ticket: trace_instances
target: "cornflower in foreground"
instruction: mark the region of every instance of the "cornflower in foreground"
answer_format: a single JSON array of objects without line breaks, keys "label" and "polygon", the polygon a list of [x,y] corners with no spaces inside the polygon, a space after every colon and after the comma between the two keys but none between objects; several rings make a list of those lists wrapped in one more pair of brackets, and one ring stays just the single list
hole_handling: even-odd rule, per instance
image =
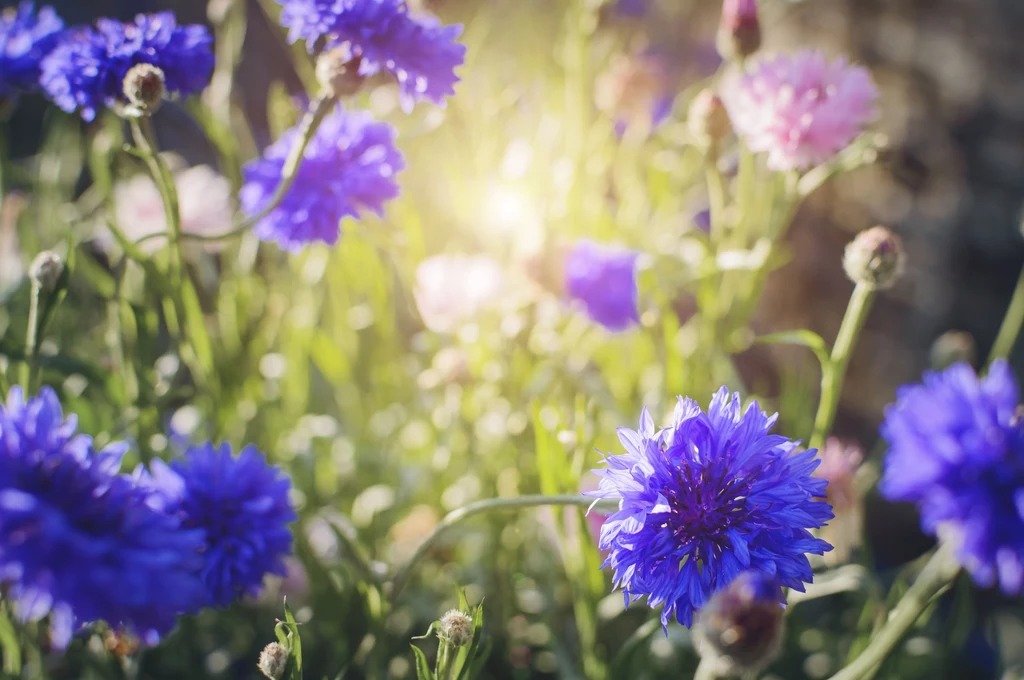
[{"label": "cornflower in foreground", "polygon": [[830,161],[840,151],[849,145],[876,113],[877,90],[868,71],[862,67],[850,65],[843,57],[830,62],[821,52],[805,50],[792,55],[782,54],[757,61],[743,73],[727,80],[721,92],[734,128],[752,151],[768,153],[768,166],[776,170],[801,170]]},{"label": "cornflower in foreground", "polygon": [[1017,595],[1024,586],[1024,433],[1018,385],[1008,364],[1003,359],[992,364],[987,376],[981,380],[966,363],[955,364],[941,373],[925,372],[922,384],[904,386],[898,390],[896,404],[888,408],[881,432],[891,449],[885,458],[880,490],[887,499],[915,503],[920,511],[923,530],[956,544],[958,558],[980,586],[999,585],[1006,594]]},{"label": "cornflower in foreground", "polygon": [[129,104],[125,91],[125,79],[136,65],[147,64],[158,70],[152,72],[162,77],[162,91],[185,96],[198,92],[208,84],[214,63],[212,48],[213,40],[207,28],[201,25],[179,26],[170,11],[149,15],[139,14],[131,24],[105,18],[97,20],[94,27],[86,27],[68,31],[59,44],[42,62],[41,84],[56,105],[68,112],[79,111],[85,120],[92,121],[100,108],[122,106]]},{"label": "cornflower in foreground", "polygon": [[665,627],[673,616],[686,627],[712,594],[729,585],[743,570],[756,570],[774,578],[781,586],[802,591],[813,575],[806,553],[822,554],[832,547],[811,534],[809,529],[822,527],[834,515],[825,501],[826,481],[811,476],[818,464],[815,449],[796,452],[797,444],[780,435],[768,434],[777,417],[766,415],[755,402],[742,411],[740,397],[723,387],[715,394],[706,414],[694,400],[680,398],[670,425],[658,431],[645,408],[638,431],[621,428],[618,436],[627,453],[606,456],[607,467],[594,471],[601,479],[599,490],[587,493],[595,498],[619,501],[619,510],[608,517],[602,526],[599,547],[610,552],[604,564],[613,568],[615,585],[622,588],[627,604],[645,596],[651,607],[664,606],[660,619]]},{"label": "cornflower in foreground", "polygon": [[40,70],[40,61],[54,48],[62,33],[64,24],[52,7],[44,6],[36,13],[34,1],[25,0],[17,6],[0,10],[0,98],[9,97],[21,91],[34,90],[38,85]]},{"label": "cornflower in foreground", "polygon": [[466,48],[455,41],[462,31],[461,25],[444,26],[433,16],[411,14],[404,0],[276,0],[282,7],[280,23],[289,30],[289,42],[304,40],[311,52],[325,38],[327,50],[347,43],[354,59],[358,59],[360,75],[369,77],[383,70],[392,74],[398,80],[403,107],[409,111],[417,100],[426,99],[443,106],[446,97],[454,93],[454,85],[459,79],[453,71],[464,62]]},{"label": "cornflower in foreground", "polygon": [[[363,112],[348,112],[339,105],[321,124],[308,146],[294,182],[280,203],[256,224],[255,233],[260,239],[275,242],[285,250],[298,251],[306,244],[317,241],[334,245],[340,236],[340,221],[346,217],[359,217],[364,209],[382,215],[384,203],[400,194],[395,174],[404,168],[404,159],[394,145],[395,131],[389,124],[374,121],[370,114]],[[245,183],[240,192],[241,209],[250,216],[258,215],[272,198],[280,181],[286,159],[301,133],[294,127],[267,149],[261,159],[257,159],[244,166]]]},{"label": "cornflower in foreground", "polygon": [[583,308],[590,319],[612,331],[623,331],[639,322],[638,301],[639,292],[636,276],[636,262],[638,255],[635,251],[604,245],[588,240],[580,240],[568,251],[564,260],[564,288],[568,297]]},{"label": "cornflower in foreground", "polygon": [[202,532],[182,528],[180,520],[153,510],[149,493],[118,472],[127,445],[118,443],[96,452],[90,437],[76,434],[76,418],[64,418],[56,394],[48,388],[26,402],[19,387],[9,393],[6,406],[0,406],[0,579],[7,584],[7,594],[20,620],[35,621],[49,615],[51,642],[60,649],[66,646],[78,625],[100,619],[124,628],[151,645],[174,626],[178,614],[201,606],[204,588],[198,577]]}]

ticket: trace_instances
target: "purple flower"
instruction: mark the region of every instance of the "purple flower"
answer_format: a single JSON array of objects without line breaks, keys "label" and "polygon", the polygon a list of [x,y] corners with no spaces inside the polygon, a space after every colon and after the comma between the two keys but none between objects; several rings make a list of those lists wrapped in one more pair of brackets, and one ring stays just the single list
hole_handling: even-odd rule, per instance
[{"label": "purple flower", "polygon": [[768,165],[775,170],[805,169],[829,161],[859,134],[876,113],[877,90],[868,71],[861,67],[849,65],[843,57],[831,62],[819,51],[806,50],[792,55],[781,55],[758,61],[744,73],[729,80],[722,92],[733,126],[752,151],[768,153]]},{"label": "purple flower", "polygon": [[826,481],[811,476],[818,464],[814,450],[797,452],[795,442],[769,432],[777,417],[764,414],[755,401],[743,412],[738,394],[731,395],[724,386],[713,398],[706,415],[693,400],[680,398],[670,426],[658,431],[645,408],[638,431],[621,428],[618,436],[627,453],[605,457],[608,467],[594,472],[602,478],[598,491],[587,494],[619,502],[619,510],[608,517],[601,530],[600,548],[610,552],[604,566],[612,566],[616,587],[622,587],[627,603],[646,595],[649,606],[665,605],[660,618],[665,626],[672,617],[689,627],[695,614],[713,594],[728,585],[744,570],[755,570],[774,578],[780,585],[802,591],[813,575],[806,553],[822,554],[832,546],[812,536],[809,529],[822,527],[834,515],[825,501]]},{"label": "purple flower", "polygon": [[569,298],[580,305],[591,319],[611,331],[621,331],[639,323],[638,302],[638,288],[636,276],[636,260],[638,255],[635,251],[607,246],[587,240],[580,240],[566,255],[564,263],[564,287]]},{"label": "purple flower", "polygon": [[965,363],[956,364],[940,373],[925,373],[922,384],[906,386],[897,391],[897,403],[889,408],[880,433],[890,445],[880,486],[881,493],[890,500],[912,502],[919,507],[923,530],[958,543],[958,557],[977,583],[987,587],[998,583],[1006,594],[1018,594],[1024,585],[1024,429],[1020,414],[1018,385],[1007,362],[999,361],[993,364],[983,380]]},{"label": "purple flower", "polygon": [[36,14],[34,1],[25,0],[16,7],[7,8],[0,12],[0,97],[8,97],[20,91],[34,90],[38,85],[41,59],[54,48],[64,28],[63,22],[50,6],[42,7]]},{"label": "purple flower", "polygon": [[327,49],[348,42],[355,56],[360,58],[360,74],[370,76],[384,69],[397,78],[404,108],[409,111],[417,99],[426,99],[443,106],[445,97],[454,94],[454,85],[459,79],[453,71],[464,62],[466,47],[454,41],[462,32],[461,25],[444,26],[435,18],[428,16],[412,16],[403,0],[276,0],[283,7],[280,19],[283,26],[289,29],[289,41],[305,40],[311,52],[322,38],[326,38]]},{"label": "purple flower", "polygon": [[[286,250],[297,251],[310,242],[336,243],[340,234],[340,221],[346,217],[358,218],[365,209],[382,215],[384,203],[400,194],[394,175],[404,168],[404,159],[394,145],[395,131],[390,125],[374,121],[370,114],[363,112],[347,112],[339,105],[334,113],[326,117],[306,149],[296,180],[278,206],[256,224],[255,232],[261,239],[275,242]],[[255,216],[262,211],[277,189],[286,158],[301,133],[293,128],[266,150],[263,157],[245,166],[245,184],[240,193],[241,206],[246,215]]]},{"label": "purple flower", "polygon": [[212,38],[206,27],[200,25],[178,26],[173,13],[164,12],[151,15],[138,15],[133,23],[124,24],[110,19],[99,19],[93,28],[83,28],[68,32],[62,41],[42,62],[41,82],[45,90],[58,106],[69,113],[79,110],[85,120],[93,120],[98,109],[125,102],[123,91],[125,76],[134,65],[145,63],[162,69],[167,92],[186,96],[202,90],[208,82],[213,68]]},{"label": "purple flower", "polygon": [[263,456],[253,447],[245,447],[236,458],[227,443],[216,447],[208,443],[188,448],[182,460],[175,461],[169,466],[158,460],[153,461],[150,475],[141,470],[136,473],[143,485],[151,487],[161,499],[160,508],[171,515],[181,517],[186,528],[200,529],[205,533],[201,577],[206,587],[206,604],[223,607],[241,596],[257,594],[267,574],[283,576],[287,573],[285,558],[291,554],[292,537],[288,524],[297,518],[288,498],[292,481],[276,467],[268,465]]},{"label": "purple flower", "polygon": [[124,627],[150,645],[172,628],[179,613],[200,606],[204,592],[198,573],[202,532],[182,529],[180,520],[153,510],[151,495],[117,472],[127,445],[117,443],[97,452],[90,437],[76,434],[76,418],[64,418],[55,392],[45,388],[38,397],[25,401],[20,388],[13,388],[5,407],[0,404],[0,579],[6,584],[17,615],[23,620],[39,620],[49,614],[51,641],[59,648],[65,647],[78,624],[99,620]]}]

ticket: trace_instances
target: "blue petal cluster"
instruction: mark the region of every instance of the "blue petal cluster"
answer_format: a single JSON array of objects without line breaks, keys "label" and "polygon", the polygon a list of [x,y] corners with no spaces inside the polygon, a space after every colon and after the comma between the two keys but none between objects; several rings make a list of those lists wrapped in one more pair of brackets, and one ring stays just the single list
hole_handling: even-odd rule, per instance
[{"label": "blue petal cluster", "polygon": [[592,320],[612,331],[621,331],[639,323],[638,302],[638,287],[636,275],[636,260],[639,254],[634,251],[607,246],[587,240],[581,240],[566,255],[564,263],[564,288],[569,298],[578,303]]},{"label": "blue petal cluster", "polygon": [[76,434],[76,418],[64,419],[58,399],[50,389],[44,389],[38,397],[25,401],[19,388],[13,388],[5,406],[0,405],[0,577],[20,619],[37,621],[50,614],[51,643],[63,649],[78,624],[101,619],[126,628],[150,644],[173,627],[178,613],[199,607],[205,592],[198,575],[203,532],[183,529],[180,520],[152,509],[150,494],[118,472],[125,445],[116,445],[95,452],[91,438]]},{"label": "blue petal cluster", "polygon": [[167,92],[186,96],[202,90],[209,81],[213,66],[212,37],[206,27],[199,25],[179,26],[171,11],[149,15],[138,15],[133,22],[125,24],[111,19],[99,19],[93,28],[81,28],[68,32],[63,40],[42,62],[41,84],[46,92],[59,107],[69,112],[79,111],[85,120],[93,120],[98,110],[123,101],[123,81],[129,70],[139,63],[151,64],[164,71]]},{"label": "blue petal cluster", "polygon": [[897,402],[887,410],[881,433],[890,445],[879,490],[890,500],[916,503],[920,510],[923,530],[935,536],[942,528],[943,537],[955,540],[959,547],[958,558],[981,586],[999,585],[1007,594],[1018,594],[1024,586],[1024,423],[1020,414],[1018,385],[1007,362],[999,361],[992,365],[986,377],[980,380],[971,367],[961,362],[940,373],[925,373],[922,384],[903,386],[897,393]]},{"label": "blue petal cluster", "polygon": [[[394,175],[405,167],[404,159],[394,145],[395,130],[387,124],[374,121],[370,114],[363,112],[347,112],[340,106],[322,122],[307,148],[295,181],[279,205],[256,224],[255,232],[261,239],[274,242],[284,249],[295,252],[310,242],[336,243],[340,234],[340,221],[346,217],[358,217],[364,209],[381,215],[384,203],[400,194]],[[244,169],[245,183],[239,195],[243,211],[251,217],[259,214],[270,201],[280,182],[285,161],[301,133],[293,128],[266,150],[263,158],[250,162]]]},{"label": "blue petal cluster", "polygon": [[40,62],[54,47],[62,34],[64,23],[51,7],[42,7],[36,14],[34,1],[25,0],[15,8],[4,9],[0,14],[0,97],[8,97],[20,91],[32,90],[37,87],[40,74]]},{"label": "blue petal cluster", "polygon": [[162,510],[182,518],[185,527],[201,529],[205,535],[201,576],[206,588],[205,605],[224,606],[243,595],[258,593],[266,574],[285,575],[284,558],[292,552],[292,537],[288,524],[297,518],[289,500],[291,480],[276,467],[268,465],[263,456],[253,447],[245,447],[236,458],[227,443],[216,447],[209,443],[189,448],[183,458],[169,465],[154,461],[148,483],[163,499]]},{"label": "blue petal cluster", "polygon": [[426,99],[443,106],[446,96],[454,94],[454,85],[459,79],[453,71],[464,62],[466,47],[456,42],[463,28],[459,25],[443,26],[435,17],[411,15],[404,0],[276,0],[282,5],[281,24],[289,29],[289,41],[305,40],[311,52],[321,38],[326,38],[328,48],[347,42],[355,55],[361,59],[360,74],[370,76],[384,69],[394,75],[399,83],[403,106],[409,110],[417,99]]},{"label": "blue petal cluster", "polygon": [[780,585],[802,591],[813,575],[806,553],[822,554],[832,546],[809,533],[833,518],[832,507],[823,501],[827,482],[811,476],[819,462],[815,450],[797,452],[795,443],[769,432],[777,417],[764,414],[755,401],[743,412],[738,394],[731,395],[724,386],[714,397],[706,414],[694,400],[680,398],[670,426],[658,431],[645,408],[638,431],[621,428],[618,435],[627,453],[606,457],[607,467],[594,472],[601,478],[599,488],[588,495],[620,502],[619,510],[608,517],[602,526],[599,544],[608,554],[605,564],[613,569],[616,586],[623,589],[627,604],[645,595],[650,606],[664,605],[661,617],[664,626],[674,616],[682,625],[691,626],[695,612],[746,569],[758,571],[774,578]]}]

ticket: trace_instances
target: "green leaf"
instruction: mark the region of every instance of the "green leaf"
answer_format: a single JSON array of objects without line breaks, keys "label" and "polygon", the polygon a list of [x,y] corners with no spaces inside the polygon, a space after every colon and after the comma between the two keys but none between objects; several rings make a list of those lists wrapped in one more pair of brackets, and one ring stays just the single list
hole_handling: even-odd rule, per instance
[{"label": "green leaf", "polygon": [[812,350],[823,368],[831,361],[831,353],[826,343],[818,334],[805,329],[786,331],[760,336],[755,339],[756,344],[788,344],[802,346]]},{"label": "green leaf", "polygon": [[3,655],[3,670],[5,674],[20,676],[21,672],[21,650],[14,627],[8,614],[8,610],[5,606],[0,614],[0,649]]},{"label": "green leaf", "polygon": [[[470,680],[476,675],[483,662],[479,661],[484,614],[482,601],[471,614],[473,621],[473,636],[471,642],[460,650],[453,667],[454,675],[457,680]],[[465,611],[469,609],[467,604]],[[487,654],[490,651],[488,647]]]},{"label": "green leaf", "polygon": [[285,621],[290,631],[290,636],[291,643],[289,648],[290,654],[289,659],[294,662],[290,676],[291,680],[302,680],[302,656],[301,641],[298,626],[290,609],[285,598],[284,603],[285,617]]},{"label": "green leaf", "polygon": [[414,653],[415,659],[415,664],[418,680],[434,680],[434,675],[429,666],[425,653],[419,648],[414,645],[410,645]]},{"label": "green leaf", "polygon": [[436,620],[431,623],[429,627],[425,634],[421,636],[415,636],[410,639],[417,640],[425,639],[429,638],[435,629],[435,628],[439,626],[439,620]]},{"label": "green leaf", "polygon": [[532,404],[532,415],[538,473],[540,478],[540,487],[543,494],[554,495],[559,493],[559,479],[561,475],[561,468],[565,458],[564,454],[559,458],[559,447],[556,435],[545,427],[541,415],[543,408],[539,401]]}]

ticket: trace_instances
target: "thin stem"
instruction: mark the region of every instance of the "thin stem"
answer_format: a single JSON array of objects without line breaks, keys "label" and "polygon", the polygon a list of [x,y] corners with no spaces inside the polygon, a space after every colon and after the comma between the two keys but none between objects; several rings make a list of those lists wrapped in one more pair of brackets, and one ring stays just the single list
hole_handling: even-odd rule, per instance
[{"label": "thin stem", "polygon": [[890,614],[887,622],[859,656],[829,680],[859,680],[870,676],[899,643],[930,602],[953,582],[961,567],[955,560],[952,549],[947,543],[940,546],[926,564],[914,583]]},{"label": "thin stem", "polygon": [[391,587],[387,598],[394,603],[406,584],[414,568],[447,530],[471,517],[493,511],[549,506],[570,506],[589,507],[594,503],[594,499],[576,495],[530,495],[510,498],[497,498],[481,500],[451,511],[440,521],[407,561],[397,569],[390,583]]},{"label": "thin stem", "polygon": [[810,448],[821,448],[831,429],[837,412],[839,400],[852,351],[869,313],[874,299],[875,292],[873,288],[863,283],[858,283],[853,291],[831,354],[830,360],[822,365],[821,396],[812,434],[809,444]]},{"label": "thin stem", "polygon": [[997,359],[1005,358],[1009,355],[1017,341],[1024,319],[1024,270],[1023,268],[1018,280],[1009,306],[1003,320],[996,339],[986,363],[987,366]]},{"label": "thin stem", "polygon": [[39,348],[39,305],[42,291],[38,282],[33,280],[31,286],[30,303],[26,334],[26,360],[21,366],[21,383],[27,397],[33,394],[33,386],[38,370]]},{"label": "thin stem", "polygon": [[159,156],[158,147],[152,125],[148,117],[143,118],[130,118],[129,122],[137,148],[139,149],[159,191],[164,205],[168,230],[170,235],[170,250],[169,273],[172,287],[179,288],[184,259],[181,248],[181,224],[179,204],[175,182],[169,169]]},{"label": "thin stem", "polygon": [[693,680],[718,680],[719,676],[717,670],[717,665],[714,659],[709,656],[705,656],[701,661],[696,670]]}]

